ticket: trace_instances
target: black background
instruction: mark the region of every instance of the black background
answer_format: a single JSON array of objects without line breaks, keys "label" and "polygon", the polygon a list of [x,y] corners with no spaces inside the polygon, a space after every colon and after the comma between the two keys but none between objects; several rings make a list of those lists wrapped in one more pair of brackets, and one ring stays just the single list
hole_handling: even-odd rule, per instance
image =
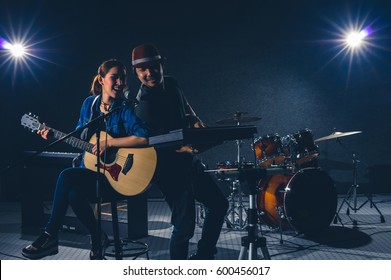
[{"label": "black background", "polygon": [[[197,114],[211,127],[217,120],[229,117],[229,113],[240,111],[248,112],[247,116],[262,117],[257,123],[258,136],[277,133],[282,136],[307,128],[311,129],[315,139],[328,135],[335,129],[343,132],[361,130],[362,134],[341,138],[347,150],[334,140],[319,142],[320,156],[318,164],[331,175],[342,193],[352,183],[351,154],[355,151],[361,160],[358,167],[359,182],[372,187],[373,192],[389,192],[391,187],[387,177],[390,171],[391,131],[389,112],[391,106],[390,83],[391,79],[390,40],[391,4],[387,0],[357,1],[192,1],[1,1],[0,16],[1,26],[0,37],[7,39],[25,37],[31,46],[29,52],[37,57],[15,68],[15,64],[7,60],[8,54],[1,50],[0,75],[1,156],[0,169],[15,162],[23,150],[35,150],[45,145],[44,141],[20,127],[20,118],[24,113],[33,112],[52,127],[66,132],[74,129],[82,102],[89,93],[90,84],[101,62],[110,58],[117,58],[130,66],[131,51],[134,46],[144,43],[155,43],[167,60],[165,73],[176,77]],[[368,48],[362,55],[355,54],[351,63],[345,53],[336,56],[341,48],[336,40],[351,22],[358,22],[375,30],[369,41],[376,45]],[[217,162],[236,159],[236,143],[229,142],[204,153],[200,157],[213,169]],[[243,141],[242,152],[248,161],[254,161],[251,147],[252,141]],[[129,86],[135,94],[140,83],[129,74]],[[53,151],[74,151],[61,143]]]}]

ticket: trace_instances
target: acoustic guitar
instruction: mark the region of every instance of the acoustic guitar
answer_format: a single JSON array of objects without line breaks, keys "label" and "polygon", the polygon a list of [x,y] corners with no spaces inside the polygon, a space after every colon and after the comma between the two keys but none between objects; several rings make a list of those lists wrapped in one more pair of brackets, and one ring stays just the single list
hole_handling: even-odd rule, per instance
[{"label": "acoustic guitar", "polygon": [[[108,148],[105,155],[100,156],[99,164],[102,171],[114,190],[123,195],[128,196],[133,196],[142,193],[148,189],[156,168],[157,159],[156,150],[152,147],[144,148]],[[89,141],[84,141],[72,136],[65,139],[64,142],[78,149],[85,151],[84,158],[84,164],[86,168],[93,171],[97,172],[97,156],[91,153],[92,149],[96,142],[96,135],[93,135]],[[24,114],[21,119],[21,125],[34,131],[46,129],[50,129],[53,133],[54,138],[59,139],[65,136],[66,134],[40,123],[37,117],[30,114]],[[111,139],[114,138],[104,132],[100,132],[100,139]]]}]

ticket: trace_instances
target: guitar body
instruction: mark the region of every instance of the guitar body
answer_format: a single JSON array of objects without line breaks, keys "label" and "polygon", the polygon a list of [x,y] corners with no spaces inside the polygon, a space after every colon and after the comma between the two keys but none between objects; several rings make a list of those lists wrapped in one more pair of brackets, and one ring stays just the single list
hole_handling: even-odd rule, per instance
[{"label": "guitar body", "polygon": [[[106,155],[106,160],[103,153],[100,159],[100,172],[105,175],[114,190],[123,195],[128,196],[133,196],[141,193],[147,190],[153,177],[156,167],[157,157],[155,149],[151,146],[146,148],[130,148],[108,149]],[[97,170],[96,164],[97,160],[97,156],[85,151],[84,160],[84,164],[86,168],[96,172]],[[92,136],[89,142],[92,144],[96,144],[96,135]],[[102,140],[106,138],[106,133],[101,131],[100,136]],[[112,138],[110,135],[107,135],[108,140]]]}]

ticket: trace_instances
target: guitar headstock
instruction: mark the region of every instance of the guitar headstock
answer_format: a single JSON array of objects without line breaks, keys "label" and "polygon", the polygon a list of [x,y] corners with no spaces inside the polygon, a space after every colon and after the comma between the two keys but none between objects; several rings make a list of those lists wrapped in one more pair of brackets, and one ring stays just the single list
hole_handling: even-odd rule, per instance
[{"label": "guitar headstock", "polygon": [[44,128],[44,125],[39,122],[39,117],[31,113],[27,114],[24,114],[21,119],[21,125],[29,129],[33,132]]}]

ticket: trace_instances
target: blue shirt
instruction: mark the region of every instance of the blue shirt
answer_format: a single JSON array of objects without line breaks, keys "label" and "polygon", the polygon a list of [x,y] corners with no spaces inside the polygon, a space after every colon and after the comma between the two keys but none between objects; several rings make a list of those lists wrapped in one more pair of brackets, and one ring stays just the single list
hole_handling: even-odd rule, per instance
[{"label": "blue shirt", "polygon": [[[132,136],[132,135],[140,137],[147,138],[148,136],[148,131],[145,125],[135,114],[131,106],[123,106],[123,99],[116,99],[112,105],[112,109],[121,108],[110,114],[106,119],[106,130],[109,135],[115,138],[121,137]],[[101,114],[99,108],[101,100],[101,95],[97,96],[90,96],[85,99],[82,105],[79,119],[77,125],[77,129],[85,125],[92,119],[96,117]],[[84,134],[82,138],[88,140]],[[94,104],[94,98],[98,98],[97,99]],[[87,134],[91,137],[91,132]],[[92,117],[93,112],[94,116]]]}]

